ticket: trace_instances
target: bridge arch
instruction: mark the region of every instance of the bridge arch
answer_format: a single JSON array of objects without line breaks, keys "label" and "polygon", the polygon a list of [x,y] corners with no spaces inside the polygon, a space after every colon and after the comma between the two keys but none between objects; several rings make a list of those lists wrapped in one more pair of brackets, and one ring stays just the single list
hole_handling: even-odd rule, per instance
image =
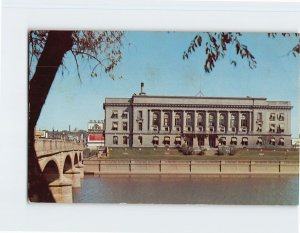
[{"label": "bridge arch", "polygon": [[71,156],[68,154],[65,158],[65,159],[63,163],[63,168],[62,170],[64,174],[66,172],[72,170],[73,166]]},{"label": "bridge arch", "polygon": [[59,167],[59,166],[56,161],[52,160],[49,160],[45,165],[42,171],[42,174],[47,182],[49,184],[59,179],[60,178]]},{"label": "bridge arch", "polygon": [[75,153],[74,158],[74,165],[76,168],[79,164],[79,157],[77,153]]}]

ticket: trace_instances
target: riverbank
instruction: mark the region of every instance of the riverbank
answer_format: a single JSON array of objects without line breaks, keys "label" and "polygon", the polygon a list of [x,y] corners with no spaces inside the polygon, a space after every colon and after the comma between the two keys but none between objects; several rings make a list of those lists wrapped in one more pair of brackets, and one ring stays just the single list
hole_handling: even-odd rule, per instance
[{"label": "riverbank", "polygon": [[131,160],[133,159],[125,160],[119,160],[101,159],[93,158],[95,159],[83,160],[84,168],[84,172],[87,174],[299,174],[299,162],[290,160],[278,160],[280,161],[272,160]]}]

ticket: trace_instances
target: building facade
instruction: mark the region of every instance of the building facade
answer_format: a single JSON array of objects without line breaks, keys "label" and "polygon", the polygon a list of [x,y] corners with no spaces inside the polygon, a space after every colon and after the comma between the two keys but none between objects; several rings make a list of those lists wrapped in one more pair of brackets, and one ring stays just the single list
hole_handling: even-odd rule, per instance
[{"label": "building facade", "polygon": [[103,107],[105,111],[105,145],[111,147],[176,147],[186,143],[188,146],[195,147],[213,148],[222,145],[233,145],[237,147],[262,148],[287,148],[291,147],[291,111],[292,107],[289,101],[269,101],[265,98],[260,98],[244,97],[240,98],[232,97],[197,97],[175,96],[147,96],[142,89],[140,95],[134,95],[130,98],[106,98]]}]

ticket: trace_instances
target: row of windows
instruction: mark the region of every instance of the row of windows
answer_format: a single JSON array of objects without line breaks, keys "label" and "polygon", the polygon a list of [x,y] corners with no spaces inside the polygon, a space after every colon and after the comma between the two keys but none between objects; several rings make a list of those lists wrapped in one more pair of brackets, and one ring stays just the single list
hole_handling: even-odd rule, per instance
[{"label": "row of windows", "polygon": [[[118,131],[118,122],[112,122],[112,130],[114,131]],[[122,122],[122,127],[123,131],[127,131],[128,129],[128,122]]]},{"label": "row of windows", "polygon": [[[111,118],[116,119],[119,117],[118,112],[118,110],[113,110],[112,113]],[[122,120],[123,119],[127,119],[128,117],[128,112],[127,111],[123,111],[121,115]]]},{"label": "row of windows", "polygon": [[[186,116],[186,125],[192,124],[191,123],[193,113],[187,113]],[[163,120],[164,118],[164,125],[168,125],[169,120],[170,116],[170,113],[164,113]],[[157,125],[158,123],[158,119],[159,113],[154,112],[153,115],[153,125]],[[197,116],[197,120],[198,122],[202,122],[205,118],[205,113],[198,113]],[[285,113],[278,113],[277,116],[277,120],[282,121],[284,121],[285,117]],[[181,121],[181,117],[182,113],[176,113],[175,116],[175,122],[178,121],[177,124],[181,124],[178,122]],[[210,122],[213,121],[216,116],[216,113],[210,113],[208,118]],[[270,121],[275,121],[276,117],[276,113],[270,113],[269,118]],[[111,118],[118,118],[118,110],[113,110],[112,113]],[[262,122],[262,112],[258,112],[260,113],[257,113],[257,122]],[[124,120],[128,118],[128,113],[127,111],[123,111],[121,116]],[[226,119],[226,115],[227,114],[221,113],[219,117],[220,122],[221,121]],[[143,117],[143,112],[138,110],[138,114],[137,119],[142,119]],[[247,118],[248,113],[242,113],[241,118],[242,120]],[[233,113],[231,115],[231,120],[233,120],[237,118],[237,114]]]},{"label": "row of windows", "polygon": [[[270,140],[264,143],[262,137],[258,137],[257,141],[256,142],[257,145],[261,145],[265,144],[276,145],[276,141],[274,137],[270,138]],[[246,146],[248,145],[248,139],[247,137],[243,137],[241,141],[241,145]],[[226,145],[226,137],[221,137],[219,140],[219,145]],[[230,143],[230,145],[237,145],[237,139],[236,137],[232,137]],[[277,143],[279,145],[284,146],[284,138],[280,138]]]},{"label": "row of windows", "polygon": [[[158,136],[154,136],[152,140],[152,144],[155,146],[160,144],[160,141]],[[164,146],[165,145],[170,145],[170,141],[171,141],[169,136],[165,136],[162,142]],[[248,145],[248,139],[247,137],[243,137],[241,141],[241,145],[246,146]],[[226,145],[226,137],[221,137],[219,140],[219,145]],[[180,136],[176,137],[175,138],[174,144],[177,145],[181,145],[181,137]],[[114,146],[119,144],[119,137],[117,136],[113,136],[113,142]],[[230,145],[237,145],[238,141],[236,137],[232,137],[230,143]],[[262,137],[258,137],[257,141],[256,142],[257,145],[262,145],[266,143],[268,143],[267,142],[263,143]],[[128,137],[123,135],[122,140],[123,145],[127,145],[128,143]],[[277,143],[277,145],[285,146],[284,145],[284,138],[280,138]],[[276,141],[275,138],[271,138],[268,142],[271,145],[276,145]],[[142,136],[138,136],[138,140],[141,146],[143,143],[143,138]],[[200,145],[204,145],[204,139],[200,137]]]}]

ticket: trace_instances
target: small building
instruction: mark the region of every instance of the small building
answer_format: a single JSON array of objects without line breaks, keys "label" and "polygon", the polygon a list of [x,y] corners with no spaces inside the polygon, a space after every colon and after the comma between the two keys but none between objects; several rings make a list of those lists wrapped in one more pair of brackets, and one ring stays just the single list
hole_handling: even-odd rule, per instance
[{"label": "small building", "polygon": [[87,127],[88,131],[87,140],[87,147],[91,149],[97,149],[100,147],[104,147],[105,143],[104,128],[104,121],[98,120],[90,120],[88,123]]},{"label": "small building", "polygon": [[87,146],[89,149],[93,149],[95,150],[99,148],[100,147],[104,147],[105,145],[105,138],[103,133],[89,133],[88,135],[87,142]]}]

